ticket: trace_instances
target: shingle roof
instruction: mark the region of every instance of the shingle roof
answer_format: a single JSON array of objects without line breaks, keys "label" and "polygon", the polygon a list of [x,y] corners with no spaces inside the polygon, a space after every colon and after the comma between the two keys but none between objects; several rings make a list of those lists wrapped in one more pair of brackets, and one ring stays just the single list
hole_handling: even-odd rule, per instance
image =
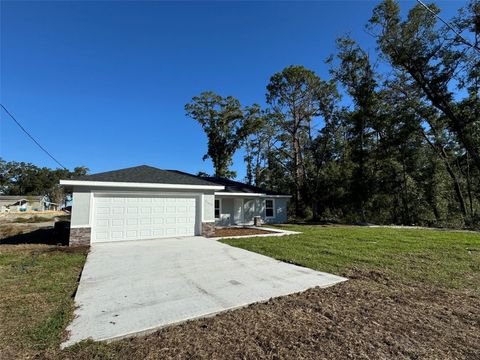
[{"label": "shingle roof", "polygon": [[228,179],[219,177],[204,177],[204,179],[216,184],[225,186],[225,189],[219,192],[234,193],[259,193],[269,195],[283,195],[287,196],[286,194],[257,187]]},{"label": "shingle roof", "polygon": [[118,182],[151,183],[170,184],[193,185],[213,186],[217,185],[226,186],[222,192],[236,193],[257,193],[269,195],[286,195],[281,193],[264,189],[228,179],[217,177],[202,177],[184,172],[175,170],[164,170],[145,165],[133,167],[77,177],[70,180],[86,181],[109,182]]},{"label": "shingle roof", "polygon": [[76,177],[71,180],[86,181],[111,182],[125,182],[148,183],[173,184],[190,185],[215,186],[216,184],[208,181],[197,176],[180,172],[160,169],[145,165],[133,167],[123,169]]}]

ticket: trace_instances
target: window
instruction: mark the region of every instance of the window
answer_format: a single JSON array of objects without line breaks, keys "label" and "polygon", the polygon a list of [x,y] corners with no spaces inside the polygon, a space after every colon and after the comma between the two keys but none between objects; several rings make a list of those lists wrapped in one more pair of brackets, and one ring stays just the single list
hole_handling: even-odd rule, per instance
[{"label": "window", "polygon": [[220,209],[220,199],[216,199],[215,202],[215,210],[214,208],[215,215],[215,219],[219,219],[220,217],[221,210]]},{"label": "window", "polygon": [[274,217],[274,200],[270,199],[266,199],[268,200],[265,200],[265,216],[268,217]]}]

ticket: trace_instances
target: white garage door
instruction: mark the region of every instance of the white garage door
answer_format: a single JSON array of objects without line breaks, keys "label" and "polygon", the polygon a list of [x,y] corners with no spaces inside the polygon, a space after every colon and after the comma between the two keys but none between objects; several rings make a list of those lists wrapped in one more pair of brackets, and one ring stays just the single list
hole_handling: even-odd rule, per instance
[{"label": "white garage door", "polygon": [[92,242],[101,242],[158,238],[162,237],[191,236],[195,235],[195,229],[196,205],[195,198],[183,197],[147,196],[143,197],[133,196],[96,196],[94,200],[93,227]]}]

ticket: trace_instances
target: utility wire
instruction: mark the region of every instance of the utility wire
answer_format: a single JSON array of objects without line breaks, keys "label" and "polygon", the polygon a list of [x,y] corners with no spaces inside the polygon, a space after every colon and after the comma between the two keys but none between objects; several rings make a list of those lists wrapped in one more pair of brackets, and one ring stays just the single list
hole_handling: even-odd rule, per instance
[{"label": "utility wire", "polygon": [[461,35],[461,33],[456,30],[453,26],[446,21],[442,19],[439,15],[427,6],[424,2],[420,0],[416,0],[417,2],[423,6],[426,10],[432,14],[443,23],[451,30],[457,35],[457,37],[461,39],[461,42],[475,50],[479,52],[480,52],[480,48],[476,45],[471,43]]},{"label": "utility wire", "polygon": [[0,104],[1,107],[9,116],[20,128],[34,143],[52,159],[59,165],[66,170],[69,170],[63,165],[50,153],[29,133],[16,119],[7,109],[3,104]]}]

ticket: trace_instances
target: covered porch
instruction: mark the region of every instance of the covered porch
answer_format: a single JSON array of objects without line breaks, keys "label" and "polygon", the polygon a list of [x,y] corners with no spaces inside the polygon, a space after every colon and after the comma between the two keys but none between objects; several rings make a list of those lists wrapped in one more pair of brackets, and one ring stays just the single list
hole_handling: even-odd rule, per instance
[{"label": "covered porch", "polygon": [[285,222],[287,218],[286,204],[287,200],[285,197],[266,196],[265,194],[252,194],[215,193],[215,224],[217,227],[240,226],[249,226],[254,225],[254,217],[260,217],[263,223],[272,223]]},{"label": "covered porch", "polygon": [[236,225],[254,225],[254,216],[260,216],[260,213],[263,209],[262,199],[258,196],[247,196],[243,195],[233,195],[215,196],[215,218],[216,226],[221,227]]}]

